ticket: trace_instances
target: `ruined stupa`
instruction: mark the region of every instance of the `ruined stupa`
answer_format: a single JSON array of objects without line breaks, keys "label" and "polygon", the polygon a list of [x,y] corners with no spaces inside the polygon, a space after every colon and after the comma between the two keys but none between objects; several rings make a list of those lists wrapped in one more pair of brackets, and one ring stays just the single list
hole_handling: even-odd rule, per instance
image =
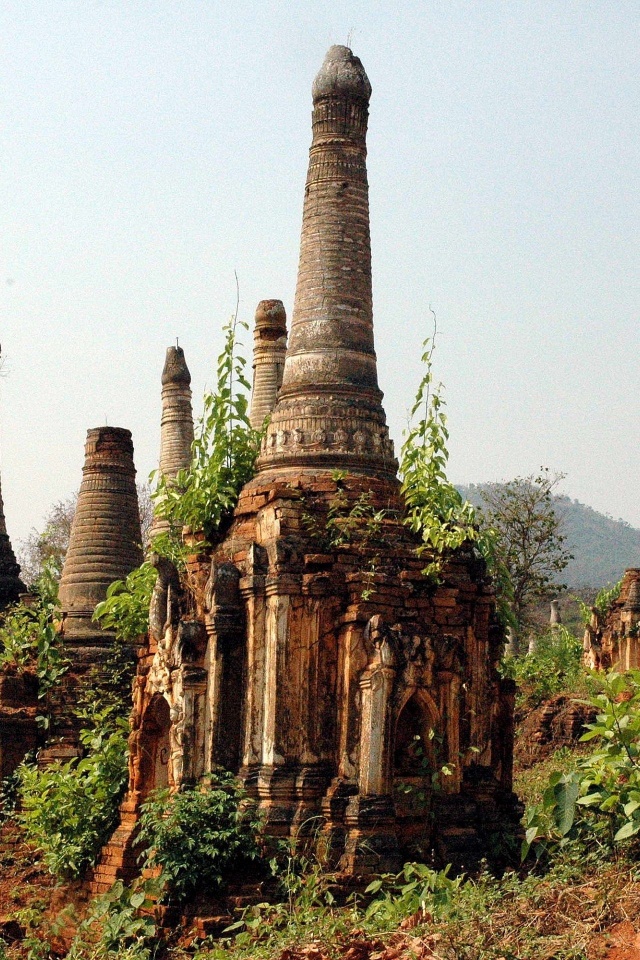
[{"label": "ruined stupa", "polygon": [[125,428],[101,427],[87,431],[83,475],[59,588],[59,595],[65,651],[71,665],[51,694],[50,707],[55,738],[38,757],[42,764],[78,753],[78,732],[80,724],[74,714],[79,688],[92,681],[102,669],[114,643],[114,634],[104,630],[92,618],[96,605],[105,599],[108,588],[113,581],[123,579],[142,562],[141,533],[131,435]]},{"label": "ruined stupa", "polygon": [[403,522],[403,505],[377,379],[373,332],[365,133],[371,89],[362,64],[346,46],[331,47],[313,86],[313,136],[305,195],[298,283],[282,381],[253,480],[241,492],[232,523],[219,542],[190,557],[178,592],[168,573],[158,580],[148,644],[141,656],[135,685],[129,790],[122,808],[122,821],[96,872],[96,890],[135,869],[132,843],[141,802],[155,786],[192,784],[220,765],[237,773],[263,812],[269,833],[278,836],[318,834],[332,861],[345,873],[362,874],[396,868],[405,856],[418,856],[434,848],[444,861],[467,864],[482,852],[497,825],[517,821],[517,803],[511,791],[514,684],[497,673],[505,637],[496,617],[494,589],[470,545],[444,561],[438,584],[425,577],[417,541]]},{"label": "ruined stupa", "polygon": [[7,531],[2,495],[1,480],[0,483],[0,612],[9,605],[18,601],[19,595],[25,591],[25,587],[20,578],[20,567],[17,563]]},{"label": "ruined stupa", "polygon": [[620,672],[640,668],[640,568],[630,568],[625,571],[621,581],[619,594],[605,614],[593,607],[590,621],[585,628],[583,644],[585,665],[592,669],[603,670],[614,669]]},{"label": "ruined stupa", "polygon": [[[168,348],[161,379],[162,388],[161,395],[162,410],[161,419],[161,442],[159,462],[159,473],[166,478],[174,479],[180,471],[189,467],[192,455],[191,450],[194,438],[194,426],[191,399],[191,376],[187,366],[183,349],[177,345]],[[150,533],[151,538],[169,529],[168,521],[154,516]]]},{"label": "ruined stupa", "polygon": [[122,428],[100,427],[88,430],[85,448],[85,461],[77,505],[60,582],[59,597],[63,616],[65,645],[75,648],[74,658],[92,661],[100,659],[100,652],[110,645],[110,637],[92,619],[95,606],[105,599],[108,586],[116,580],[122,579],[142,562],[141,533],[133,457],[133,446],[130,431]]}]

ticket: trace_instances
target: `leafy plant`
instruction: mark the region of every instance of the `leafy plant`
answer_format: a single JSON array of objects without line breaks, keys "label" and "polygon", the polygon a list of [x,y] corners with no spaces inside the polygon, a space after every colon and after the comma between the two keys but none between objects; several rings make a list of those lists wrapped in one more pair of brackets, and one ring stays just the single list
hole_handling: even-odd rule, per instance
[{"label": "leafy plant", "polygon": [[480,526],[491,538],[495,560],[507,571],[512,590],[509,601],[517,631],[529,624],[529,612],[533,602],[553,595],[563,588],[556,580],[572,558],[572,554],[566,549],[561,517],[555,510],[554,491],[563,478],[563,474],[553,474],[543,467],[537,476],[518,477],[505,483],[485,484],[479,489],[482,500],[482,509],[477,512]]},{"label": "leafy plant", "polygon": [[[106,892],[92,901],[88,914],[79,925],[67,956],[67,960],[106,960],[111,957],[120,960],[148,960],[156,954],[158,943],[155,939],[156,926],[151,913],[159,892],[158,880],[152,878],[143,880],[139,878],[128,888],[120,879]],[[59,919],[64,924],[64,916]]]},{"label": "leafy plant", "polygon": [[57,591],[49,592],[43,588],[43,595],[35,598],[30,605],[19,603],[5,611],[0,628],[0,669],[15,669],[19,674],[31,669],[38,679],[38,698],[43,701],[43,712],[38,717],[38,721],[44,729],[49,729],[50,719],[48,706],[50,693],[68,669],[70,662],[66,656],[62,640],[56,626],[61,614],[57,606]]},{"label": "leafy plant", "polygon": [[451,912],[457,894],[463,882],[462,875],[452,879],[449,875],[450,866],[441,871],[436,871],[422,863],[405,863],[402,872],[396,875],[384,875],[370,883],[365,892],[382,895],[372,901],[365,913],[367,919],[374,917],[397,923],[407,917],[413,917],[418,921],[440,917]]},{"label": "leafy plant", "polygon": [[[390,512],[385,509],[376,509],[371,491],[361,492],[356,498],[350,497],[344,483],[347,476],[346,471],[334,470],[331,475],[336,485],[336,489],[329,501],[327,512],[320,517],[317,513],[303,512],[302,520],[308,531],[319,543],[323,549],[334,550],[357,542],[364,550],[381,545],[384,541],[382,534],[383,522]],[[364,571],[364,585],[361,596],[366,602],[375,592],[375,578],[381,558],[375,553],[370,557],[368,565]]]},{"label": "leafy plant", "polygon": [[519,710],[532,709],[538,706],[545,700],[561,692],[586,693],[588,689],[589,677],[582,663],[583,652],[581,642],[563,625],[557,625],[537,638],[535,652],[505,660],[504,669],[515,679],[518,686],[517,705]]},{"label": "leafy plant", "polygon": [[95,858],[115,827],[119,803],[127,780],[127,745],[128,723],[120,719],[114,720],[110,711],[95,712],[92,727],[81,731],[80,740],[87,756],[53,764],[41,770],[34,764],[23,763],[19,770],[21,802],[20,821],[28,838],[42,853],[44,862],[51,873],[59,877],[70,878],[80,877]]},{"label": "leafy plant", "polygon": [[605,619],[609,612],[614,602],[619,598],[622,584],[622,579],[615,584],[602,587],[598,592],[592,605],[587,604],[580,597],[575,598],[578,602],[582,619],[585,625],[591,624],[592,611],[594,608],[601,619]]},{"label": "leafy plant", "polygon": [[108,587],[105,600],[97,604],[92,619],[98,621],[104,629],[114,630],[117,638],[122,641],[132,642],[148,632],[149,624],[149,608],[152,594],[158,571],[146,560],[138,567],[128,574],[125,580],[117,580]]},{"label": "leafy plant", "polygon": [[568,841],[576,838],[611,846],[640,834],[640,671],[631,671],[625,674],[610,673],[601,683],[601,690],[586,701],[597,707],[599,711],[596,719],[581,738],[583,742],[597,741],[597,750],[578,760],[574,773],[552,774],[541,803],[528,810],[523,856],[534,846],[537,855],[565,845]]},{"label": "leafy plant", "polygon": [[[425,339],[421,358],[425,368],[411,411],[411,421],[405,434],[400,456],[400,474],[407,512],[406,523],[413,531],[421,536],[423,543],[421,552],[435,555],[426,568],[427,574],[436,575],[441,567],[439,557],[447,551],[458,549],[464,542],[477,540],[474,508],[468,501],[464,501],[457,489],[447,478],[446,471],[449,456],[447,446],[449,435],[440,385],[434,386],[432,366],[435,332],[434,337]],[[421,410],[422,416],[416,420],[416,416]]]},{"label": "leafy plant", "polygon": [[247,395],[250,385],[244,373],[246,361],[238,352],[238,330],[248,326],[237,318],[237,312],[224,328],[225,334],[224,348],[218,359],[216,391],[205,395],[203,414],[198,423],[192,449],[193,458],[189,469],[180,471],[174,479],[157,474],[157,487],[154,496],[157,516],[168,521],[173,538],[179,540],[183,526],[187,525],[194,531],[203,531],[208,540],[213,537],[223,520],[231,514],[242,486],[253,476],[262,436],[261,431],[253,429],[249,420]]},{"label": "leafy plant", "polygon": [[222,889],[229,876],[253,865],[258,866],[261,860],[259,837],[261,825],[254,804],[249,801],[232,774],[221,771],[200,784],[171,795],[168,790],[155,791],[143,806],[138,843],[143,847],[147,868],[160,868],[170,896],[183,903],[202,885],[213,890]]},{"label": "leafy plant", "polygon": [[490,526],[479,528],[475,509],[446,477],[449,454],[447,445],[449,437],[441,384],[435,385],[433,377],[433,354],[435,346],[436,324],[434,315],[434,335],[423,342],[422,361],[425,371],[417,391],[400,455],[400,475],[406,508],[405,523],[423,540],[419,552],[427,558],[424,574],[438,579],[443,556],[471,543],[487,563],[487,568],[496,581],[499,617],[504,624],[514,623],[512,610],[513,590],[509,571],[500,552],[496,531]]}]

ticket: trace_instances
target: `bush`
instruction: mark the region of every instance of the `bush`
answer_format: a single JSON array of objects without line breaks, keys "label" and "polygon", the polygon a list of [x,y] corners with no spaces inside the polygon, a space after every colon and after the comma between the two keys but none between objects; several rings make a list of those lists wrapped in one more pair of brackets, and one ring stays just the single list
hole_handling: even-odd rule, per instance
[{"label": "bush", "polygon": [[144,805],[138,842],[145,849],[146,867],[160,867],[170,896],[183,903],[202,885],[213,891],[223,889],[227,877],[260,862],[261,854],[258,840],[261,826],[255,807],[240,788],[232,774],[221,771],[197,786],[172,795],[167,790],[156,791]]},{"label": "bush", "polygon": [[623,675],[612,673],[601,681],[601,690],[587,701],[599,710],[595,723],[588,724],[588,729],[581,739],[584,743],[597,740],[596,751],[579,759],[573,772],[552,774],[541,802],[528,810],[525,823],[526,837],[523,847],[523,856],[533,846],[537,856],[578,839],[591,845],[595,844],[611,849],[621,842],[640,835],[640,671],[634,670]]},{"label": "bush", "polygon": [[78,878],[94,862],[101,848],[113,831],[117,820],[118,808],[127,779],[127,745],[128,723],[121,719],[115,720],[105,711],[93,715],[95,727],[81,731],[80,740],[88,754],[83,758],[54,764],[42,770],[33,764],[23,764],[19,769],[21,801],[20,821],[28,838],[42,853],[44,862],[51,873],[61,878]]},{"label": "bush", "polygon": [[92,619],[99,622],[104,630],[114,630],[118,641],[133,642],[147,633],[149,626],[149,611],[152,594],[158,572],[150,563],[145,561],[126,576],[126,580],[117,580],[109,585],[105,601],[97,604]]},{"label": "bush", "polygon": [[516,681],[518,686],[517,705],[518,709],[532,709],[540,705],[544,700],[561,692],[586,693],[589,675],[582,664],[582,644],[573,634],[562,625],[558,625],[539,638],[535,652],[505,661],[505,668]]}]

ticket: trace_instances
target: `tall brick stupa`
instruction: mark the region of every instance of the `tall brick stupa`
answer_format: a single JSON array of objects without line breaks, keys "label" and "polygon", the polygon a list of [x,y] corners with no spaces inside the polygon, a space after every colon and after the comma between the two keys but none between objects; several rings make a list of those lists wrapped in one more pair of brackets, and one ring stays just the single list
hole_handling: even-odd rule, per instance
[{"label": "tall brick stupa", "polygon": [[378,386],[374,345],[365,137],[371,88],[360,60],[345,46],[332,46],[313,85],[313,137],[305,192],[298,280],[283,375],[254,477],[241,491],[231,526],[188,560],[180,596],[167,588],[163,633],[150,636],[140,659],[135,688],[129,786],[121,826],[106,851],[99,879],[103,887],[132,868],[135,827],[142,801],[156,785],[177,789],[222,766],[237,773],[262,810],[267,831],[278,837],[320,834],[325,850],[344,873],[361,874],[397,869],[404,859],[434,852],[443,861],[466,865],[486,851],[489,838],[518,819],[518,803],[511,790],[514,685],[497,672],[505,637],[497,618],[494,589],[483,562],[469,544],[443,559],[438,583],[425,576],[419,541],[403,522],[404,508]]}]

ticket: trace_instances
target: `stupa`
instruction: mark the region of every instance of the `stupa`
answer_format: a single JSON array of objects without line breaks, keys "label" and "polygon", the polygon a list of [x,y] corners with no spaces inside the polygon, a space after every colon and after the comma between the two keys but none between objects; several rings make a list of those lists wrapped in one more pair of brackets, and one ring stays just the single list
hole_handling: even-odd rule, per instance
[{"label": "stupa", "polygon": [[114,642],[114,634],[92,619],[96,605],[105,599],[110,584],[125,577],[142,562],[141,531],[130,430],[106,426],[88,430],[81,486],[60,582],[59,593],[65,651],[70,661],[70,667],[52,693],[50,702],[55,738],[39,756],[41,764],[77,754],[79,723],[74,714],[79,687],[91,682],[96,673],[102,670]]},{"label": "stupa", "polygon": [[276,836],[317,835],[342,873],[360,875],[398,867],[403,858],[434,849],[445,862],[471,863],[500,824],[517,822],[518,806],[512,791],[513,683],[497,673],[505,637],[496,617],[494,589],[483,564],[469,545],[444,560],[438,582],[425,577],[417,541],[405,525],[396,462],[385,419],[374,351],[366,144],[370,84],[360,60],[345,46],[332,46],[313,85],[313,135],[305,193],[298,281],[283,374],[253,479],[241,492],[231,525],[215,545],[194,552],[181,579],[181,595],[166,577],[146,649],[142,651],[135,685],[129,790],[122,808],[122,821],[96,873],[96,890],[135,869],[132,843],[141,802],[156,785],[178,789],[220,766],[236,772],[264,812],[268,832]]}]

